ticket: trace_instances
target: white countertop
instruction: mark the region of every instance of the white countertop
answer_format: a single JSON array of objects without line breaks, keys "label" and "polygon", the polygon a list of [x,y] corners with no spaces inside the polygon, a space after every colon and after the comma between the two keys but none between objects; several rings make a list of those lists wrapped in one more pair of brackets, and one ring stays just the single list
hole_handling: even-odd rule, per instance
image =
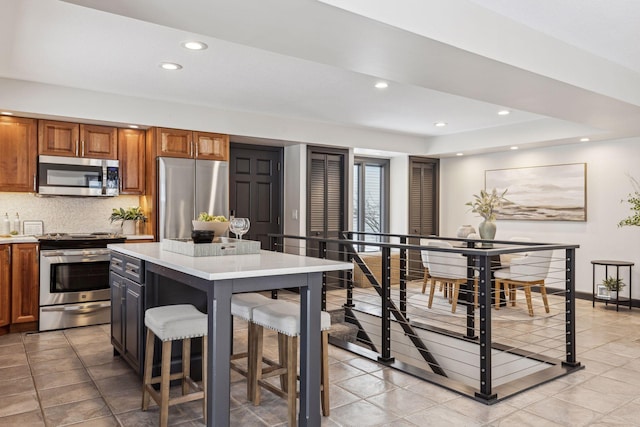
[{"label": "white countertop", "polygon": [[178,271],[208,280],[218,280],[291,274],[345,270],[352,270],[354,264],[350,263],[269,251],[262,251],[258,254],[213,256],[207,257],[193,257],[161,250],[161,243],[141,243],[109,244],[108,248],[114,251],[140,259]]},{"label": "white countertop", "polygon": [[38,239],[33,236],[29,235],[14,235],[16,236],[8,237],[0,237],[0,244],[21,243],[38,243]]}]

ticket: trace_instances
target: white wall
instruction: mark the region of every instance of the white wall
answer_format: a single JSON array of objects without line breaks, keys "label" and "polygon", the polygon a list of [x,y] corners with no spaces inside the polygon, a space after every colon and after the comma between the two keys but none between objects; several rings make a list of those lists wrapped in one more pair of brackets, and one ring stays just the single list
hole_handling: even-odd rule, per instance
[{"label": "white wall", "polygon": [[606,259],[631,261],[637,263],[632,277],[636,299],[640,294],[640,227],[617,227],[617,222],[631,214],[627,203],[620,203],[633,189],[627,174],[640,178],[638,163],[640,156],[640,138],[627,139],[595,143],[586,143],[533,150],[513,151],[475,156],[442,159],[440,165],[441,189],[440,234],[453,236],[460,224],[471,224],[476,228],[482,219],[469,211],[465,203],[471,200],[472,195],[484,187],[484,170],[575,163],[587,163],[587,222],[498,220],[496,239],[507,239],[512,236],[529,236],[535,241],[559,243],[580,244],[576,257],[576,290],[590,293],[592,288],[592,271],[591,260]]}]

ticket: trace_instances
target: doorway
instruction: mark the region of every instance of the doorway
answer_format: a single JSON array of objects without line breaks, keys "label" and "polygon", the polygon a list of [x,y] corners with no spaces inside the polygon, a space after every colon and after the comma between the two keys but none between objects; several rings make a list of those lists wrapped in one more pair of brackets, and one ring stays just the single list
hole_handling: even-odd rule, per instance
[{"label": "doorway", "polygon": [[[409,156],[409,216],[408,220],[409,226],[409,234],[423,236],[437,235],[439,228],[439,195],[438,191],[439,185],[439,160],[428,158]],[[410,280],[421,279],[424,271],[419,251],[408,251],[408,273],[406,277]],[[407,244],[420,245],[420,238],[409,238]]]},{"label": "doorway", "polygon": [[[346,182],[349,175],[347,167],[348,150],[316,147],[308,147],[307,156],[307,236],[338,239],[340,232],[348,229],[346,209],[348,205],[347,198]],[[326,257],[330,259],[343,259],[345,254],[341,253],[338,243],[328,244]],[[309,256],[318,256],[318,245],[310,244],[306,251]]]},{"label": "doorway", "polygon": [[283,147],[276,147],[231,143],[230,148],[229,191],[229,207],[234,216],[250,218],[250,230],[244,238],[261,242],[261,249],[270,250],[269,233],[282,234],[283,193]]}]

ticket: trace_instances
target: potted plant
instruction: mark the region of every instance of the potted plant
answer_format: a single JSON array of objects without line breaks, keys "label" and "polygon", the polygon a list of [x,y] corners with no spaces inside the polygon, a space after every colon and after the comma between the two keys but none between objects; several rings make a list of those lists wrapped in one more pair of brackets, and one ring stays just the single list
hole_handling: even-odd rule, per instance
[{"label": "potted plant", "polygon": [[627,202],[630,206],[632,214],[626,218],[618,222],[618,227],[627,226],[640,226],[640,183],[633,177],[629,176],[630,179],[635,191],[629,194],[628,195],[626,200],[621,200],[621,203]]},{"label": "potted plant", "polygon": [[618,292],[622,290],[626,286],[623,282],[621,278],[614,278],[610,275],[608,278],[604,279],[602,283],[608,291],[611,299],[618,299]]},{"label": "potted plant", "polygon": [[110,218],[111,223],[121,221],[122,234],[127,235],[131,235],[136,234],[136,226],[140,221],[144,222],[148,219],[140,207],[130,207],[126,209],[122,208],[113,208]]},{"label": "potted plant", "polygon": [[507,192],[507,188],[501,193],[499,194],[495,188],[490,192],[481,190],[479,194],[474,194],[472,201],[466,203],[465,205],[471,207],[471,212],[479,214],[484,220],[479,226],[479,232],[482,239],[492,240],[495,236],[496,231],[495,216],[495,211],[508,201],[504,196]]}]

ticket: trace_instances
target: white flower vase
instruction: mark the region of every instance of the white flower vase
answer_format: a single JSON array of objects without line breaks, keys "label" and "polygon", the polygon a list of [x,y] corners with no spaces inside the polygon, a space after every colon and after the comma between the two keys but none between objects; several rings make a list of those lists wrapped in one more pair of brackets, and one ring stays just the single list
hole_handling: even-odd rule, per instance
[{"label": "white flower vase", "polygon": [[135,235],[136,233],[136,221],[134,220],[126,220],[122,221],[122,234],[125,235]]},{"label": "white flower vase", "polygon": [[618,291],[612,290],[610,292],[609,290],[609,295],[610,299],[615,300],[617,300],[618,296]]}]

